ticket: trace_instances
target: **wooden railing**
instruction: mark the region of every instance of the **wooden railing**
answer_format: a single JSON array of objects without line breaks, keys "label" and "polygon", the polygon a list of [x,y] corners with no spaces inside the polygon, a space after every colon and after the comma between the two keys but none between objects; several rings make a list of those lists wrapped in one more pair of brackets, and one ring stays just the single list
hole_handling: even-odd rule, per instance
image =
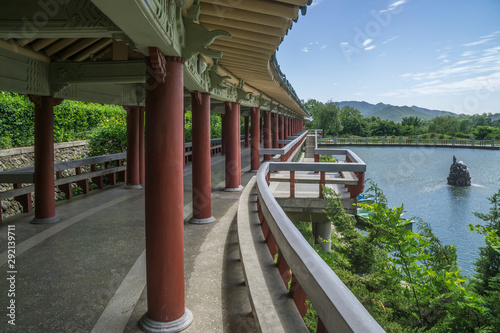
[{"label": "wooden railing", "polygon": [[273,258],[278,254],[278,269],[282,279],[301,316],[304,317],[307,311],[307,297],[318,314],[318,332],[357,332],[361,333],[380,332],[385,332],[352,293],[308,243],[283,211],[273,196],[269,188],[270,175],[272,171],[294,169],[304,171],[324,171],[333,167],[336,171],[359,172],[366,170],[364,163],[333,163],[329,164],[321,163],[273,163],[265,162],[258,171],[256,183],[258,215],[267,246]]},{"label": "wooden railing", "polygon": [[422,146],[445,147],[477,148],[482,149],[495,149],[500,148],[500,140],[488,140],[462,139],[450,138],[452,139],[439,139],[435,138],[431,139],[411,138],[372,138],[368,137],[362,138],[326,138],[317,143],[321,146],[334,145],[354,145],[371,146],[369,145],[378,146]]},{"label": "wooden railing", "polygon": [[[117,180],[117,175],[121,176],[122,182],[126,177],[126,166],[123,165],[123,160],[126,159],[126,153],[120,153],[116,154],[106,155],[55,163],[54,168],[56,178],[54,183],[65,195],[67,200],[72,198],[72,183],[77,183],[84,194],[89,193],[89,179],[100,189],[104,187],[103,177],[106,176],[110,185],[115,185]],[[14,189],[0,192],[0,200],[14,197],[13,198],[21,203],[24,212],[30,212],[32,209],[31,194],[34,190],[33,179],[34,167],[17,169],[0,172],[0,183],[13,184]],[[75,175],[64,177],[62,171],[74,169]],[[82,169],[89,166],[91,171],[84,173]],[[111,166],[112,162],[115,162],[116,166]],[[1,220],[1,211],[0,213],[0,222]]]},{"label": "wooden railing", "polygon": [[304,142],[307,136],[308,132],[306,131],[302,131],[291,136],[286,140],[279,140],[278,143],[281,144],[285,144],[285,146],[281,148],[260,148],[259,155],[271,155],[275,156],[272,160],[278,160],[284,162],[288,161],[297,150]]}]

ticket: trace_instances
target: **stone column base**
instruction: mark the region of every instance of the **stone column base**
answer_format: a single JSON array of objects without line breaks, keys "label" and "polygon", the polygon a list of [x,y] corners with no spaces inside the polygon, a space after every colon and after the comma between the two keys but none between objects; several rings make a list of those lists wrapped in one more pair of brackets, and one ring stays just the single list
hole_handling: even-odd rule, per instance
[{"label": "stone column base", "polygon": [[243,186],[241,185],[240,185],[236,188],[224,188],[223,191],[228,192],[238,192],[243,190]]},{"label": "stone column base", "polygon": [[190,223],[195,224],[209,224],[215,222],[216,220],[212,215],[211,217],[202,219],[192,218],[189,221]]},{"label": "stone column base", "polygon": [[152,333],[175,333],[180,332],[186,329],[192,323],[193,319],[193,315],[189,309],[185,308],[185,313],[181,317],[176,320],[168,322],[159,322],[152,319],[148,317],[147,313],[143,315],[139,323],[140,328],[145,332]]}]

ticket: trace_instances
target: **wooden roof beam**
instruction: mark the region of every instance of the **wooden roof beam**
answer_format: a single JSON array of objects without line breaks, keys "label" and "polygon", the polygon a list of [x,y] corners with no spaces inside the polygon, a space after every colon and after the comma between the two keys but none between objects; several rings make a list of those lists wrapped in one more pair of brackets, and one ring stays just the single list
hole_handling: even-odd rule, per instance
[{"label": "wooden roof beam", "polygon": [[292,20],[279,16],[261,14],[249,11],[228,7],[221,6],[217,4],[211,4],[203,2],[201,4],[201,12],[203,15],[212,16],[222,21],[227,18],[246,22],[253,23],[265,26],[269,26],[279,28],[290,28]]},{"label": "wooden roof beam", "polygon": [[[230,6],[228,10],[234,8],[262,14],[277,16],[290,19],[295,19],[298,17],[299,7],[280,2],[276,2],[265,0],[253,0],[251,1],[228,1],[228,5]],[[220,10],[223,10],[224,4],[221,0],[203,0],[203,2],[215,5],[221,8]]]}]

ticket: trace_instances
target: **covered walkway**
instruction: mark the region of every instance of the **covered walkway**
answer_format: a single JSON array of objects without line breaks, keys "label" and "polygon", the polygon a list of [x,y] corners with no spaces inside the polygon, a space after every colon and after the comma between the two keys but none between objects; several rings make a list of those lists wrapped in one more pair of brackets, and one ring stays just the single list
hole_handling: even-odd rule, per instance
[{"label": "covered walkway", "polygon": [[[16,237],[16,326],[1,324],[1,332],[141,332],[137,323],[147,310],[146,291],[144,200],[144,189],[127,189],[121,185],[108,190],[97,190],[70,200],[57,203],[56,208],[61,221],[57,224],[31,224],[32,214],[24,214],[10,219],[0,226],[0,243],[6,242],[8,225],[14,225]],[[185,254],[186,305],[193,313],[194,321],[185,332],[256,332],[255,325],[239,258],[236,230],[236,213],[241,192],[224,192],[224,156],[214,156],[212,160],[212,213],[217,222],[208,224],[192,224],[186,222],[184,226]],[[191,200],[191,164],[187,164],[184,174],[185,185],[184,195],[185,199],[184,216],[186,221],[192,215]],[[250,148],[242,148],[242,183],[244,187],[254,173],[248,173],[250,162]],[[4,273],[8,271],[6,252],[0,255],[0,267]],[[9,290],[7,279],[0,279],[0,290]],[[3,291],[0,295],[0,304],[6,304],[9,300]]]}]

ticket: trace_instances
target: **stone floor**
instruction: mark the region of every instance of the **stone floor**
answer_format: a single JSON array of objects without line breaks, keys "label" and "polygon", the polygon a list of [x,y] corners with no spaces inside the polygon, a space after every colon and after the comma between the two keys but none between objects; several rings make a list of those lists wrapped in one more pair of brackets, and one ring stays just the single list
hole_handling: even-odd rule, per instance
[{"label": "stone floor", "polygon": [[[24,214],[7,219],[0,227],[0,270],[3,277],[0,281],[0,304],[3,312],[0,321],[0,332],[140,332],[137,322],[147,310],[145,283],[144,204],[143,190],[125,189],[123,185],[103,190],[97,190],[70,200],[57,203],[56,210],[61,222],[49,225],[34,225],[29,223],[33,214]],[[212,200],[213,214],[217,221],[208,225],[193,225],[185,222],[185,253],[186,307],[192,311],[195,320],[185,332],[256,332],[239,257],[235,222],[239,192],[223,192],[224,180],[224,156],[212,157]],[[11,297],[7,294],[10,287],[7,260],[7,234],[8,224],[14,226],[16,248],[15,277],[15,296]],[[191,216],[191,166],[187,165],[185,171],[185,219]],[[242,151],[242,182],[244,186],[254,174],[248,172],[250,150],[245,147]],[[14,298],[16,309],[15,326],[8,324],[7,307]]]}]

